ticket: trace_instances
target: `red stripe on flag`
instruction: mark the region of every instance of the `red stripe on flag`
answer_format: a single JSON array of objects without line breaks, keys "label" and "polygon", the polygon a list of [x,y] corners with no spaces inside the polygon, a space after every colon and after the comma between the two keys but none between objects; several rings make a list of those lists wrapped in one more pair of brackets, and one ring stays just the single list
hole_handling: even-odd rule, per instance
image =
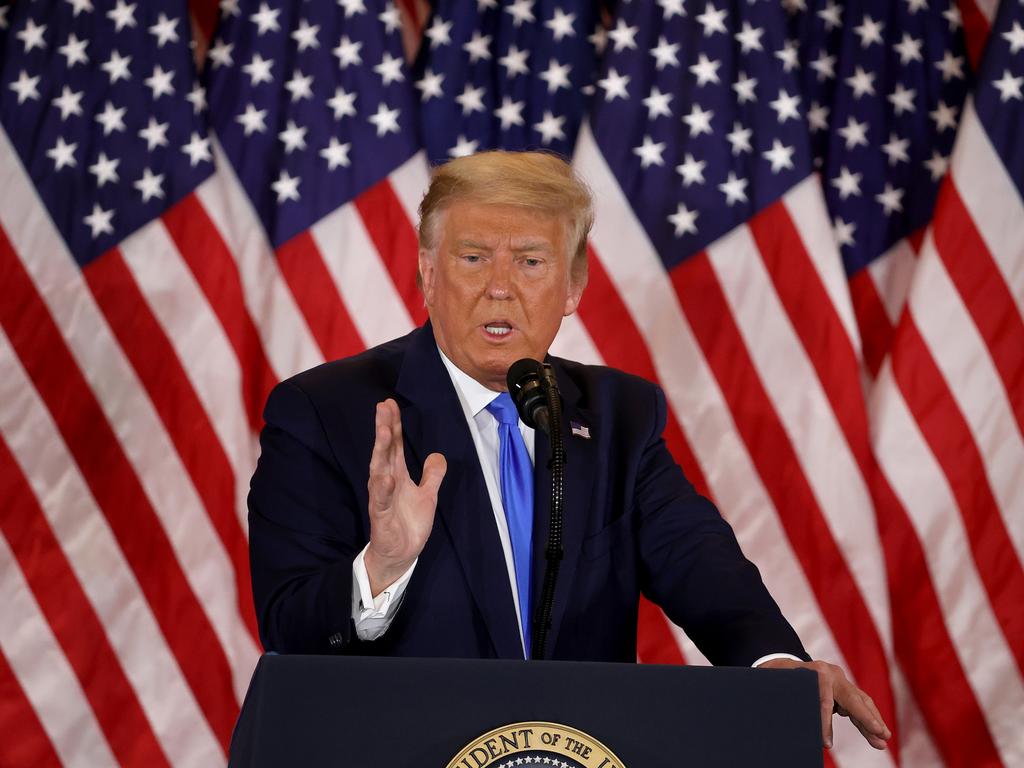
[{"label": "red stripe on flag", "polygon": [[661,609],[641,596],[638,611],[638,623],[637,654],[641,663],[682,665],[686,663],[681,651],[673,635],[667,619]]},{"label": "red stripe on flag", "polygon": [[210,42],[218,21],[218,3],[214,0],[190,0],[188,2],[190,13],[202,38],[202,42],[206,43]]},{"label": "red stripe on flag", "polygon": [[924,549],[905,510],[898,500],[884,476],[879,471],[872,489],[875,499],[880,537],[885,555],[893,629],[894,652],[935,745],[948,766],[1001,765],[1001,759],[984,715],[964,671],[951,637],[931,578]]},{"label": "red stripe on flag", "polygon": [[0,284],[5,285],[5,300],[0,303],[0,321],[24,367],[51,414],[124,553],[185,676],[214,733],[226,750],[237,711],[228,661],[179,564],[167,536],[101,408],[43,302],[13,250],[5,232],[0,229]]},{"label": "red stripe on flag", "polygon": [[278,379],[267,359],[255,324],[245,304],[241,278],[235,261],[217,229],[193,192],[164,213],[162,219],[181,256],[190,269],[224,330],[229,342],[237,355],[242,377],[241,393],[251,425],[257,431],[262,425],[262,407]]},{"label": "red stripe on flag", "polygon": [[922,227],[915,230],[911,233],[906,238],[910,245],[915,256],[919,255],[921,250],[927,227]]},{"label": "red stripe on flag", "polygon": [[991,28],[991,24],[979,8],[975,0],[957,0],[960,9],[964,28],[965,41],[971,68],[977,71],[986,46]]},{"label": "red stripe on flag", "polygon": [[[774,287],[810,360],[869,490],[874,466],[871,455],[866,411],[855,350],[816,268],[784,205],[778,204],[768,207],[751,219],[748,225]],[[871,691],[879,711],[895,732],[896,712],[885,649],[874,622],[869,620],[861,629],[860,642],[854,646],[860,658],[846,660],[856,672],[859,685]],[[861,595],[856,608],[860,615],[870,615]]]},{"label": "red stripe on flag", "polygon": [[423,22],[422,16],[416,0],[398,0],[400,6],[409,20],[414,26],[417,32],[419,32]]},{"label": "red stripe on flag", "polygon": [[418,258],[418,240],[416,232],[389,181],[385,178],[359,195],[354,201],[370,237],[396,288],[416,326],[422,325],[427,320],[427,312],[417,282]]},{"label": "red stripe on flag", "polygon": [[770,497],[825,618],[855,678],[861,681],[874,681],[878,668],[872,657],[876,642],[868,639],[873,621],[840,550],[834,540],[788,436],[761,381],[706,254],[702,253],[681,263],[669,274],[684,311],[733,415],[736,425]]},{"label": "red stripe on flag", "polygon": [[198,398],[166,333],[153,314],[118,250],[113,249],[87,266],[82,272],[100,308],[145,388],[185,467],[203,503],[205,509],[232,563],[238,611],[254,639],[258,637],[249,573],[248,542],[235,508],[236,490],[234,472],[205,410]]},{"label": "red stripe on flag", "polygon": [[[659,383],[655,367],[646,344],[629,311],[604,268],[594,248],[588,245],[588,263],[589,279],[578,312],[600,353],[607,364]],[[673,412],[670,407],[663,437],[669,449],[689,480],[702,495],[710,496],[706,480]]]},{"label": "red stripe on flag", "polygon": [[[62,764],[31,703],[23,691],[4,654],[0,650],[0,720],[7,736],[0,738],[0,766],[31,766],[35,768],[59,768]],[[16,738],[8,734],[17,734]]]},{"label": "red stripe on flag", "polygon": [[947,181],[942,188],[933,225],[933,238],[940,257],[974,321],[983,339],[1003,384],[1019,430],[1024,431],[1024,322],[1018,310],[1016,301],[964,204],[954,183]]},{"label": "red stripe on flag", "polygon": [[861,337],[863,360],[872,377],[876,377],[890,349],[896,329],[890,319],[876,285],[868,269],[862,269],[848,280],[852,304]]},{"label": "red stripe on flag", "polygon": [[[997,756],[987,725],[953,646],[933,584],[929,579],[924,553],[909,517],[879,469],[871,445],[855,352],[791,219],[782,207],[772,206],[753,219],[749,224],[777,291],[810,358],[871,493],[886,563],[893,627],[895,653],[941,753],[952,766],[964,763],[962,730],[971,730],[967,738],[977,753]],[[876,296],[874,282],[865,270],[858,275]],[[954,700],[962,704],[955,717],[951,717],[947,702]],[[891,727],[895,722],[895,712],[879,707]],[[894,738],[889,749],[899,750]],[[880,700],[872,687],[876,704]]]},{"label": "red stripe on flag", "polygon": [[277,249],[277,256],[281,272],[291,291],[324,358],[330,360],[348,357],[364,350],[365,346],[353,323],[329,271],[310,233],[307,229]]},{"label": "red stripe on flag", "polygon": [[923,435],[949,482],[961,514],[977,570],[988,594],[993,610],[1020,671],[1024,672],[1024,579],[1024,571],[1016,555],[987,478],[983,459],[971,435],[968,425],[916,325],[911,312],[904,314],[893,350],[892,358],[893,374]]},{"label": "red stripe on flag", "polygon": [[119,761],[125,765],[170,765],[107,638],[100,621],[65,557],[33,493],[4,440],[0,437],[0,496],[4,499],[5,513],[0,519],[0,527],[13,552],[39,606],[77,677],[108,743]]}]

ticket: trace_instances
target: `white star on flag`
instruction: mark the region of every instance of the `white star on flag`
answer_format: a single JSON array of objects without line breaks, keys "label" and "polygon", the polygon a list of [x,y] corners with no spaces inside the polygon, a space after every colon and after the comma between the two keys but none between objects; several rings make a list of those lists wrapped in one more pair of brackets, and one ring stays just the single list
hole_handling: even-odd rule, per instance
[{"label": "white star on flag", "polygon": [[377,112],[372,116],[367,119],[377,127],[377,136],[380,137],[392,132],[397,133],[399,129],[398,118],[400,111],[398,108],[390,109],[382,101],[378,106]]},{"label": "white star on flag", "polygon": [[62,136],[58,136],[55,146],[46,152],[47,156],[54,161],[54,172],[59,171],[65,167],[76,167],[77,163],[74,154],[77,147],[77,143],[67,143]]},{"label": "white star on flag", "polygon": [[292,177],[287,170],[282,169],[278,178],[271,186],[277,197],[277,203],[280,204],[288,200],[295,201],[299,201],[300,197],[298,190],[300,179],[297,177]]},{"label": "white star on flag", "polygon": [[162,199],[164,195],[162,186],[164,178],[164,174],[154,174],[148,167],[144,169],[142,177],[134,182],[133,185],[141,194],[143,203],[149,202],[152,198]]}]

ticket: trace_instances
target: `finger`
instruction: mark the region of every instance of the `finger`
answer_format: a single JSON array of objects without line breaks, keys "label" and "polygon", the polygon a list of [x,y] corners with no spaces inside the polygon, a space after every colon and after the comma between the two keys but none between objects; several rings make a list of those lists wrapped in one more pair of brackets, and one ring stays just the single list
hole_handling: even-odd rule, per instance
[{"label": "finger", "polygon": [[387,399],[384,404],[387,422],[391,432],[391,442],[388,456],[391,469],[397,478],[408,474],[405,460],[403,435],[400,412],[396,402],[392,399]]},{"label": "finger", "polygon": [[369,469],[371,474],[381,472],[387,469],[391,438],[391,430],[386,420],[386,411],[384,403],[378,403],[375,412],[375,439],[372,450]]},{"label": "finger", "polygon": [[835,702],[833,692],[832,682],[826,671],[818,670],[819,687],[820,713],[822,724],[822,737],[824,745],[827,749],[831,749],[833,742],[832,713]]},{"label": "finger", "polygon": [[891,734],[871,697],[851,683],[846,682],[838,689],[837,698],[837,706],[844,710],[843,714],[847,715],[861,728],[884,742]]},{"label": "finger", "polygon": [[420,488],[431,493],[432,497],[436,500],[439,489],[447,470],[447,465],[446,460],[442,454],[438,453],[432,453],[427,458],[424,464]]},{"label": "finger", "polygon": [[851,721],[857,728],[868,743],[874,748],[880,750],[886,749],[887,745],[887,737],[883,737],[879,735],[871,728],[857,719],[852,717]]},{"label": "finger", "polygon": [[371,475],[368,485],[369,506],[369,513],[372,518],[391,508],[396,485],[395,478],[388,472],[375,475]]},{"label": "finger", "polygon": [[371,514],[389,507],[395,484],[390,467],[389,452],[392,439],[391,427],[387,424],[386,410],[383,403],[379,403],[376,408],[375,419],[375,440],[370,459],[368,484],[369,508]]}]

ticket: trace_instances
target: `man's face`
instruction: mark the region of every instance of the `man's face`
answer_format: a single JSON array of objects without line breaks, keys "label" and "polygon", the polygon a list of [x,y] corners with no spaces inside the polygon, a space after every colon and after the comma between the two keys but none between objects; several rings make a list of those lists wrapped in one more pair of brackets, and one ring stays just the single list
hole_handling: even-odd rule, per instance
[{"label": "man's face", "polygon": [[562,317],[574,313],[584,286],[572,284],[565,223],[560,217],[549,217],[521,207],[457,202],[449,206],[441,219],[433,254],[421,250],[419,263],[425,298],[439,347],[456,366],[492,390],[506,390],[506,373],[511,364],[525,357],[542,360],[559,329]]}]

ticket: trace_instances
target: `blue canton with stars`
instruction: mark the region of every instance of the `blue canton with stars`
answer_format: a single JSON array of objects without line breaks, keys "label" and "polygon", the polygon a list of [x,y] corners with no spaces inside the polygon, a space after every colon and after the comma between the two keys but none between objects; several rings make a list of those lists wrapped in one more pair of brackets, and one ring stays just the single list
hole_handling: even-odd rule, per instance
[{"label": "blue canton with stars", "polygon": [[194,77],[188,10],[186,0],[149,0],[142,2],[91,0],[53,0],[17,3],[0,8],[0,34],[4,43],[0,79],[0,121],[74,258],[84,266],[189,193],[214,170],[203,114],[205,98]]},{"label": "blue canton with stars", "polygon": [[671,269],[779,198],[813,170],[803,101],[795,71],[777,54],[785,49],[785,16],[776,3],[685,3],[681,0],[635,1],[622,6],[616,25],[608,32],[608,46],[595,100],[593,130],[598,145],[667,268]]},{"label": "blue canton with stars", "polygon": [[548,149],[570,158],[589,98],[596,69],[597,3],[582,0],[439,0],[425,32],[417,67],[416,85],[422,104],[422,140],[432,164],[486,149]]},{"label": "blue canton with stars", "polygon": [[979,69],[979,84],[974,96],[975,106],[979,119],[1021,197],[1024,198],[1024,78],[1024,2],[1002,2],[996,22],[991,31],[985,53]]},{"label": "blue canton with stars", "polygon": [[399,32],[400,16],[393,4],[365,0],[345,0],[312,3],[301,0],[240,1],[221,2],[222,21],[208,54],[208,85],[216,133],[276,248],[388,175],[416,152],[416,104],[405,63]]},{"label": "blue canton with stars", "polygon": [[953,0],[862,0],[841,4],[835,0],[812,1],[809,6],[802,0],[785,0],[791,18],[792,46],[800,51],[793,68],[801,72],[816,163],[820,169],[827,203],[848,275],[858,271],[902,239],[927,225],[931,220],[939,185],[945,175],[963,106],[971,81],[960,14]]}]

